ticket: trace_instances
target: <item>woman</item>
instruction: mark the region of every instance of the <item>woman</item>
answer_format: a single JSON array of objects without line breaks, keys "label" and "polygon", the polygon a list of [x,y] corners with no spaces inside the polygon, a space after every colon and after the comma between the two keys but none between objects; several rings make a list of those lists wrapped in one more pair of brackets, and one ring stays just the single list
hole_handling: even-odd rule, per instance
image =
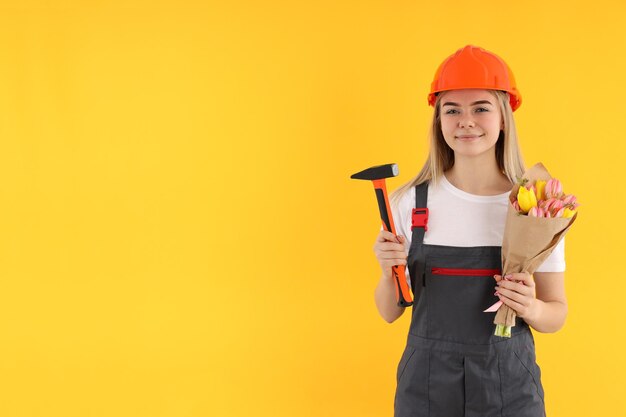
[{"label": "woman", "polygon": [[[564,288],[564,239],[534,274],[518,273],[503,278],[498,274],[501,267],[501,246],[509,194],[517,178],[521,177],[525,169],[518,145],[513,113],[522,103],[511,70],[500,57],[479,47],[468,45],[446,59],[437,70],[428,99],[434,109],[430,135],[431,150],[425,165],[416,177],[393,193],[391,203],[398,236],[382,229],[373,248],[383,273],[376,290],[375,299],[380,315],[390,323],[402,315],[405,308],[397,305],[391,266],[408,265],[407,276],[414,294],[411,323],[406,347],[398,366],[395,405],[395,417],[421,416],[438,417],[509,416],[532,417],[545,415],[544,395],[531,327],[540,332],[555,332],[562,327],[568,311]],[[494,336],[494,314],[482,311],[499,300],[514,309],[518,315],[510,339]],[[413,207],[429,208],[426,227],[413,226]]]}]

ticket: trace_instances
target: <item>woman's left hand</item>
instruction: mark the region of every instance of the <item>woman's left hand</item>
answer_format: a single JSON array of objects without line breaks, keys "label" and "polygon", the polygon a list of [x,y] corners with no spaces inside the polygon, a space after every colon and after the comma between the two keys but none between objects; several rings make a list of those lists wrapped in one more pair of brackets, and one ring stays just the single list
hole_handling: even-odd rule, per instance
[{"label": "woman's left hand", "polygon": [[520,273],[513,273],[506,275],[503,280],[501,275],[494,276],[497,282],[496,291],[499,298],[503,303],[513,309],[519,318],[527,318],[532,317],[537,306],[537,300],[535,296],[535,283],[532,275],[526,272]]}]

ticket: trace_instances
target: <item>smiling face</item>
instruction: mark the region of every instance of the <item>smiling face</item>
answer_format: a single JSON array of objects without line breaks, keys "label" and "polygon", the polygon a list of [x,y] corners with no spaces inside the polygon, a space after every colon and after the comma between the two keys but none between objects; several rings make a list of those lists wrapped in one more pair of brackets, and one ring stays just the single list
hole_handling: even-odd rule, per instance
[{"label": "smiling face", "polygon": [[476,156],[484,154],[488,151],[495,152],[495,145],[498,139],[500,131],[504,127],[499,107],[496,98],[490,91],[482,89],[461,89],[442,92],[440,113],[441,127],[445,141],[454,151],[456,156]]}]

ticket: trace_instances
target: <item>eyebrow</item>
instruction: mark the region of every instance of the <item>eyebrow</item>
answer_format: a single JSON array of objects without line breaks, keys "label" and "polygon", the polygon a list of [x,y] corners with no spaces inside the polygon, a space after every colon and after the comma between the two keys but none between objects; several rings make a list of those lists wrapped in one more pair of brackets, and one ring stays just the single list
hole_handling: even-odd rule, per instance
[{"label": "eyebrow", "polygon": [[[492,103],[487,100],[480,100],[478,101],[474,102],[470,105],[484,104],[487,104],[492,105]],[[442,107],[447,105],[456,106],[460,106],[460,104],[459,103],[449,102],[445,102]]]}]

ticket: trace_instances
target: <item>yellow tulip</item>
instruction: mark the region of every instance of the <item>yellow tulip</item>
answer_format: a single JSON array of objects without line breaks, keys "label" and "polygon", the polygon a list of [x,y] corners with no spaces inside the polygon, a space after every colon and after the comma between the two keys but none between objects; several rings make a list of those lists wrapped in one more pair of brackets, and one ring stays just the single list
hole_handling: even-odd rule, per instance
[{"label": "yellow tulip", "polygon": [[525,187],[521,186],[518,191],[517,198],[520,208],[523,213],[527,213],[533,207],[537,207],[537,199],[534,192],[525,188]]},{"label": "yellow tulip", "polygon": [[541,180],[537,180],[535,184],[536,190],[536,197],[537,201],[538,201],[546,199],[545,196],[545,191],[546,181]]},{"label": "yellow tulip", "polygon": [[563,212],[562,217],[565,218],[569,218],[573,217],[573,216],[576,212],[576,210],[572,210],[566,207]]}]

